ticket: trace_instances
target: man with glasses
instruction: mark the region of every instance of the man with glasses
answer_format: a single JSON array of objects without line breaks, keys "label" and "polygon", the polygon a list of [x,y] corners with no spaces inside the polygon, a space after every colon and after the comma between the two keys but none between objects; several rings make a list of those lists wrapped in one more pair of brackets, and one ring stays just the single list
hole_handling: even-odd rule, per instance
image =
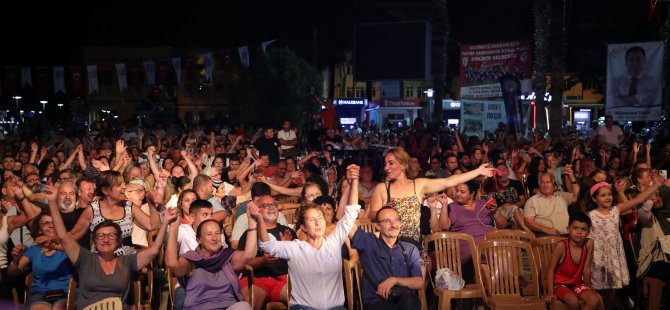
[{"label": "man with glasses", "polygon": [[[254,272],[254,276],[252,288],[254,301],[254,309],[264,309],[263,305],[268,302],[287,302],[289,296],[284,288],[287,283],[288,266],[286,260],[277,258],[269,254],[259,250],[257,255],[250,264],[253,268]],[[282,240],[289,241],[297,238],[295,231],[288,227],[279,223],[278,222],[279,215],[278,204],[272,196],[267,195],[259,198],[255,203],[259,208],[265,224],[268,234],[274,235],[277,240]],[[245,299],[249,301],[248,277],[243,277],[240,282]],[[244,251],[248,229],[240,237],[238,250]]]},{"label": "man with glasses", "polygon": [[[237,249],[239,240],[248,228],[248,221],[247,216],[244,215],[247,209],[247,204],[253,202],[257,202],[263,197],[271,195],[271,188],[267,183],[257,182],[251,186],[251,200],[246,204],[244,202],[237,207],[237,218],[235,221],[230,241],[231,247]],[[278,223],[286,226],[287,224],[286,218],[283,213],[279,212],[277,221]]]},{"label": "man with glasses", "polygon": [[396,209],[387,206],[380,209],[376,214],[375,225],[379,233],[379,237],[364,231],[360,228],[356,229],[354,233],[350,234],[352,247],[358,250],[365,275],[362,280],[361,286],[363,303],[366,309],[420,309],[420,303],[417,291],[423,286],[423,281],[420,263],[419,250],[410,243],[399,241],[398,237],[400,232],[401,218]]}]

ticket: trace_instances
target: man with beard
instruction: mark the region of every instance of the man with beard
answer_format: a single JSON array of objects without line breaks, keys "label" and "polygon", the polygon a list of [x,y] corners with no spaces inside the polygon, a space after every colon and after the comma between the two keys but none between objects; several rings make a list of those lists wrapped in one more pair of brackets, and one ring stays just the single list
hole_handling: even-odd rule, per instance
[{"label": "man with beard", "polygon": [[523,208],[526,202],[526,198],[521,181],[510,179],[510,172],[504,160],[500,160],[496,166],[497,172],[500,182],[504,187],[503,191],[494,194],[497,207],[510,224],[514,225],[514,223],[519,227],[514,227],[533,233],[530,229],[526,227],[523,214],[520,208]]},{"label": "man with beard", "polygon": [[[277,258],[269,254],[259,250],[257,255],[250,264],[254,270],[254,276],[252,288],[254,299],[253,303],[255,310],[263,309],[263,305],[267,302],[287,302],[289,297],[284,288],[287,283],[288,265],[286,260]],[[268,233],[274,235],[277,240],[289,241],[297,238],[296,233],[290,228],[278,223],[278,204],[272,196],[266,195],[259,198],[255,203],[259,208],[265,224]],[[248,276],[240,279],[240,285],[246,300],[249,300]],[[248,229],[240,238],[238,243],[240,251],[244,251]]]},{"label": "man with beard", "polygon": [[36,193],[41,191],[41,185],[42,185],[39,178],[39,175],[35,173],[28,173],[24,178],[24,182],[25,186],[33,192]]},{"label": "man with beard", "polygon": [[[68,231],[72,231],[85,209],[85,208],[77,208],[77,192],[78,194],[77,186],[72,182],[68,180],[66,180],[59,182],[60,185],[57,194],[57,203],[64,222],[65,226]],[[41,236],[36,239],[36,243],[47,248],[49,243],[59,243],[59,241],[43,236]],[[90,242],[88,234],[83,234],[78,240],[80,245],[87,248],[90,248]]]}]

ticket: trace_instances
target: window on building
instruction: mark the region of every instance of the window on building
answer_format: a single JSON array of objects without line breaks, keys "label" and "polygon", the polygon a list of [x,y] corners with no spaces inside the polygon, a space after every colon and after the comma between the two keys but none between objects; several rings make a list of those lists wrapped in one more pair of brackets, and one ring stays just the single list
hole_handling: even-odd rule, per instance
[{"label": "window on building", "polygon": [[420,98],[426,98],[427,96],[427,94],[423,92],[427,89],[424,87],[418,87],[417,90],[417,97]]},{"label": "window on building", "polygon": [[365,98],[365,88],[363,87],[357,87],[356,89],[355,87],[355,92],[354,97],[357,98]]},{"label": "window on building", "polygon": [[412,87],[405,87],[405,97],[407,98],[411,98],[415,96],[414,93],[414,88]]},{"label": "window on building", "polygon": [[376,97],[377,95],[377,91],[376,87],[372,87],[371,94],[372,97]]}]

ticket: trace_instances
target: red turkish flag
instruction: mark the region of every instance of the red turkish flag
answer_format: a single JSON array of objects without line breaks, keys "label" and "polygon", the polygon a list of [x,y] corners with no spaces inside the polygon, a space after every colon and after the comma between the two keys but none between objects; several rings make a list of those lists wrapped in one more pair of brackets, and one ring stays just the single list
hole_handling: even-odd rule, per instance
[{"label": "red turkish flag", "polygon": [[12,96],[16,95],[17,83],[18,78],[17,71],[17,67],[5,67],[3,77],[3,94],[8,96]]},{"label": "red turkish flag", "polygon": [[72,90],[72,94],[76,97],[80,97],[83,96],[84,92],[84,88],[82,76],[81,67],[79,66],[71,66],[69,69],[70,73],[70,77]]}]

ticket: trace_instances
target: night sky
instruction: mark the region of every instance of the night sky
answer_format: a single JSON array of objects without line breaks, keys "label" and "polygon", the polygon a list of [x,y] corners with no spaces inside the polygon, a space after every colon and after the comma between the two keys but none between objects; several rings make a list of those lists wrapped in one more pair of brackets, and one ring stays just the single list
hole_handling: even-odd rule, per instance
[{"label": "night sky", "polygon": [[[81,45],[115,46],[154,46],[165,45],[181,48],[212,50],[257,44],[262,41],[278,38],[307,58],[313,54],[313,33],[318,33],[319,64],[337,61],[337,51],[351,49],[354,23],[430,19],[432,0],[352,0],[240,1],[236,0],[214,1],[167,1],[96,1],[78,6],[61,2],[41,4],[19,2],[5,5],[0,23],[0,36],[4,42],[0,51],[0,65],[68,65],[80,63]],[[448,1],[451,29],[451,44],[464,43],[479,43],[528,38],[532,38],[533,31],[532,0],[515,0],[511,1],[485,0],[479,1]],[[585,1],[566,0],[568,33],[573,43],[581,45],[597,40],[604,52],[606,42],[649,40],[646,18],[647,0],[613,2],[601,0]],[[598,16],[615,16],[626,13],[626,17],[611,26],[618,29],[602,29],[602,23],[590,26],[589,21],[598,20]]]}]

